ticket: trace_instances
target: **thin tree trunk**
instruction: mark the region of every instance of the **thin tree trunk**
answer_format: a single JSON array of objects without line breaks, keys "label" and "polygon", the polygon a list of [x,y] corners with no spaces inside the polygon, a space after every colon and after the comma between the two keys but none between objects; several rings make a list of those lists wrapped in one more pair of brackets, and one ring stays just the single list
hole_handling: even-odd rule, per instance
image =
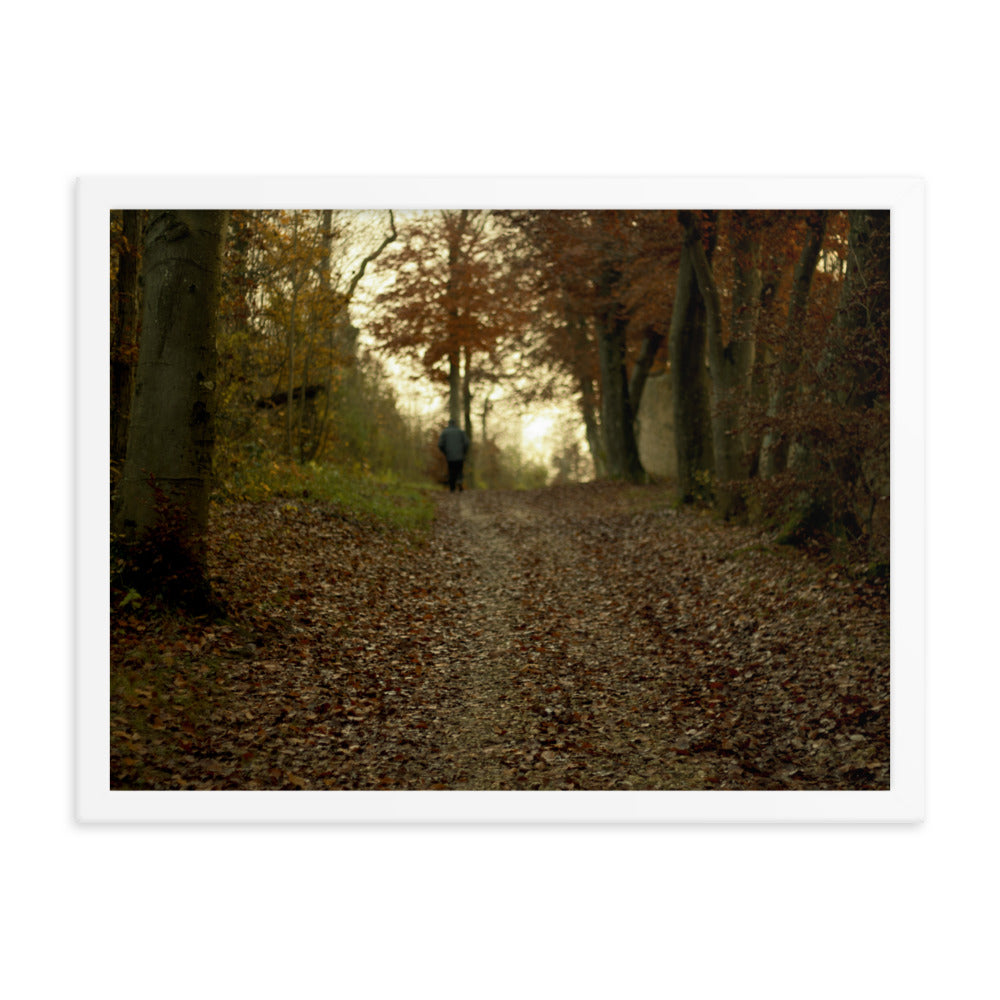
[{"label": "thin tree trunk", "polygon": [[303,360],[303,367],[299,413],[298,443],[299,463],[304,464],[306,460],[306,443],[308,439],[307,408],[313,405],[310,401],[310,396],[307,390],[309,383],[310,368],[313,348],[312,339],[312,332],[311,330],[306,345],[305,356]]},{"label": "thin tree trunk", "polygon": [[461,388],[462,384],[461,373],[461,357],[459,351],[456,350],[448,353],[449,373],[449,419],[455,422],[456,426],[460,425],[462,413],[462,401]]},{"label": "thin tree trunk", "polygon": [[471,372],[472,364],[472,353],[470,348],[466,343],[463,347],[463,375],[462,394],[464,429],[470,444],[470,451],[466,458],[465,475],[470,484],[473,483],[474,469],[474,457],[471,451],[471,444],[473,440]]},{"label": "thin tree trunk", "polygon": [[[463,210],[454,216],[455,224],[447,226],[448,238],[448,270],[445,293],[445,303],[447,330],[449,377],[449,419],[459,426],[462,417],[461,332],[459,328],[459,266],[461,254],[461,241],[467,219],[467,212]],[[445,211],[444,216],[448,221],[450,215]]]},{"label": "thin tree trunk", "polygon": [[332,209],[322,210],[321,224],[320,291],[320,312],[319,321],[321,326],[325,326],[327,343],[327,360],[325,374],[325,387],[323,411],[319,418],[312,448],[308,456],[309,461],[315,460],[321,452],[326,441],[334,377],[334,368],[336,357],[336,327],[337,317],[333,308],[332,297],[331,266],[332,244]]},{"label": "thin tree trunk", "polygon": [[488,440],[487,433],[487,421],[489,412],[491,408],[491,400],[488,395],[484,400],[481,415],[481,440],[484,444]]},{"label": "thin tree trunk", "polygon": [[294,408],[292,404],[295,372],[296,320],[299,281],[297,257],[298,243],[298,219],[297,212],[293,212],[292,235],[293,233],[292,247],[293,273],[289,323],[287,331],[287,397],[288,401],[286,409],[286,452],[290,460],[294,457],[293,427],[294,423]]}]

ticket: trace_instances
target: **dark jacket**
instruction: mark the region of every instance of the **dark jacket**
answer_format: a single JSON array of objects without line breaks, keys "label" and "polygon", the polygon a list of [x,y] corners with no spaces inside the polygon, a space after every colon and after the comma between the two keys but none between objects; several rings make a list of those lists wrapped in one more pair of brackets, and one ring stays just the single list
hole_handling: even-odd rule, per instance
[{"label": "dark jacket", "polygon": [[443,430],[439,438],[438,447],[444,454],[447,461],[458,461],[464,459],[469,449],[469,441],[464,431],[452,422]]}]

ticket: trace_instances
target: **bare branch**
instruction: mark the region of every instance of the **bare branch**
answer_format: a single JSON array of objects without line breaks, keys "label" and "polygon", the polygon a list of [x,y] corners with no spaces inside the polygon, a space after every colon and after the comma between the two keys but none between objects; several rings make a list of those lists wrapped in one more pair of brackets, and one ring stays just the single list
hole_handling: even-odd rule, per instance
[{"label": "bare branch", "polygon": [[357,286],[363,276],[368,265],[380,255],[390,243],[394,242],[398,236],[394,219],[393,211],[389,209],[389,219],[391,232],[383,241],[377,249],[363,259],[358,270],[352,279],[345,294],[345,305],[350,303]]}]

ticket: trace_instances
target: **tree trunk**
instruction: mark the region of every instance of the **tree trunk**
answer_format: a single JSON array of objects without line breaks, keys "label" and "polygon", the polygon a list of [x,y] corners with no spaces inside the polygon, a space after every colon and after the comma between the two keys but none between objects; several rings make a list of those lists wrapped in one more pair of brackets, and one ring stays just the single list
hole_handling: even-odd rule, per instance
[{"label": "tree trunk", "polygon": [[449,373],[449,419],[459,426],[462,414],[462,399],[461,356],[458,350],[448,353]]},{"label": "tree trunk", "polygon": [[213,456],[217,326],[220,291],[221,254],[226,212],[173,210],[151,213],[143,251],[144,308],[133,411],[115,529],[134,557],[133,563],[152,586],[159,588],[165,597],[202,606],[209,598],[205,569],[205,541]]},{"label": "tree trunk", "polygon": [[463,347],[463,373],[462,398],[464,425],[464,430],[470,445],[470,450],[466,457],[464,475],[469,483],[473,484],[475,471],[474,458],[471,449],[473,437],[471,373],[472,361],[472,353],[470,348],[466,343]]},{"label": "tree trunk", "polygon": [[835,520],[853,532],[858,522],[870,519],[869,503],[873,504],[879,493],[889,493],[889,452],[890,214],[888,210],[855,210],[848,213],[850,227],[847,269],[828,347],[820,367],[829,401],[843,411],[843,433],[831,460],[837,479],[838,499],[833,508]]},{"label": "tree trunk", "polygon": [[[315,422],[308,419],[315,412],[315,408],[311,404],[309,396],[304,391],[300,394],[298,442],[298,460],[300,464],[305,464],[308,452],[307,447],[310,437],[310,424]],[[307,340],[303,363],[302,386],[308,385],[313,347],[311,332]]]},{"label": "tree trunk", "polygon": [[712,448],[708,378],[705,366],[705,310],[693,273],[690,249],[685,245],[681,254],[668,342],[677,462],[678,489],[683,503],[709,495],[707,477],[714,467]]},{"label": "tree trunk", "polygon": [[690,249],[692,268],[705,304],[705,325],[711,381],[712,410],[711,417],[715,476],[717,483],[715,499],[716,509],[726,519],[740,516],[746,508],[739,483],[746,478],[749,470],[740,418],[748,403],[754,345],[753,336],[760,293],[759,245],[742,219],[734,250],[735,268],[733,316],[728,343],[724,343],[718,289],[702,243],[699,229],[691,213],[682,212],[679,217],[686,230],[686,241]]},{"label": "tree trunk", "polygon": [[594,465],[595,477],[601,480],[607,476],[607,469],[602,431],[599,423],[597,402],[592,380],[588,376],[580,375],[578,380],[581,394],[581,409],[584,422],[588,445]]},{"label": "tree trunk", "polygon": [[460,271],[462,260],[462,240],[468,220],[468,212],[463,210],[457,213],[442,212],[447,224],[447,274],[445,292],[445,299],[447,356],[449,365],[449,419],[455,422],[456,426],[461,426],[463,405],[462,400],[461,349],[464,337],[460,328],[460,313],[459,309],[461,276]]},{"label": "tree trunk", "polygon": [[[758,419],[767,412],[770,391],[773,380],[774,350],[767,344],[775,328],[774,314],[776,299],[775,292],[781,280],[781,268],[772,261],[772,270],[761,273],[761,286],[758,311],[757,332],[753,363],[750,378],[750,410]],[[750,477],[760,476],[763,447],[767,428],[761,428],[757,429],[747,445]],[[767,331],[762,338],[761,331]]]},{"label": "tree trunk", "polygon": [[[827,210],[809,213],[805,238],[793,275],[788,312],[784,330],[779,367],[770,387],[768,397],[767,414],[769,418],[780,418],[785,412],[794,387],[794,379],[801,363],[801,341],[806,315],[809,295],[825,233],[828,215]],[[789,439],[772,428],[765,435],[761,450],[760,470],[764,479],[786,470]]]},{"label": "tree trunk", "polygon": [[334,368],[337,356],[336,347],[337,316],[332,303],[333,292],[331,279],[332,233],[332,209],[322,210],[321,225],[321,254],[319,267],[320,301],[319,323],[325,326],[327,354],[325,370],[325,394],[323,410],[319,416],[316,432],[311,449],[307,457],[308,461],[314,461],[321,453],[326,441],[335,373]]},{"label": "tree trunk", "polygon": [[594,385],[592,375],[593,345],[588,333],[587,321],[570,305],[568,296],[563,288],[562,293],[562,312],[565,325],[564,335],[570,347],[571,366],[580,395],[580,408],[585,428],[587,441],[594,467],[595,478],[602,479],[607,477],[606,453],[599,416],[600,403]]},{"label": "tree trunk", "polygon": [[887,210],[856,210],[848,212],[849,232],[847,268],[831,338],[820,369],[822,375],[831,374],[835,401],[844,406],[869,406],[881,392],[876,384],[884,373],[887,377],[889,348],[890,215]]},{"label": "tree trunk", "polygon": [[615,480],[642,481],[643,470],[639,459],[626,368],[626,353],[625,336],[627,323],[620,305],[613,297],[613,289],[617,276],[609,270],[602,275],[599,291],[604,304],[597,318],[598,348],[601,376],[601,416],[608,476]]},{"label": "tree trunk", "polygon": [[[299,275],[294,273],[292,279],[292,290],[289,323],[286,333],[287,353],[287,387],[289,404],[286,410],[286,453],[291,460],[295,453],[293,436],[294,418],[294,408],[291,403],[295,381],[295,363],[297,304],[299,285]],[[298,213],[293,211],[292,234],[293,239],[292,246],[293,265],[297,270],[298,230]]]},{"label": "tree trunk", "polygon": [[139,274],[141,231],[141,212],[137,210],[122,210],[120,214],[122,228],[113,306],[111,340],[110,458],[113,468],[119,469],[126,456],[128,431],[139,339]]},{"label": "tree trunk", "polygon": [[889,487],[889,211],[850,210],[847,264],[836,314],[817,371],[819,379],[816,409],[821,416],[812,433],[789,456],[789,468],[805,485],[794,514],[785,527],[780,541],[796,542],[816,532],[831,530],[857,537],[871,521],[878,498],[887,498]]},{"label": "tree trunk", "polygon": [[641,352],[634,365],[631,377],[629,381],[629,397],[634,419],[638,417],[644,388],[657,353],[665,338],[663,334],[653,328],[648,328],[645,333]]}]

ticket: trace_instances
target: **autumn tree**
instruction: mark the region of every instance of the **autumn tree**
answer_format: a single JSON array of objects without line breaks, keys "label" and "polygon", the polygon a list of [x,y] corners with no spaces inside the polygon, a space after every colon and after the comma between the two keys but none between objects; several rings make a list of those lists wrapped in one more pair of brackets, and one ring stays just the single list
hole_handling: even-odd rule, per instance
[{"label": "autumn tree", "polygon": [[447,386],[448,416],[464,428],[470,439],[474,439],[473,404],[476,382],[481,385],[510,376],[509,366],[523,355],[520,342],[528,322],[524,292],[506,251],[506,235],[490,213],[466,209],[407,214],[401,221],[401,240],[385,260],[386,286],[376,295],[372,319],[367,328],[384,350],[413,355],[431,380]]},{"label": "autumn tree", "polygon": [[257,438],[259,446],[282,451],[291,461],[306,462],[319,458],[332,437],[330,423],[335,410],[334,397],[355,360],[357,331],[350,321],[350,303],[367,268],[396,236],[392,212],[388,213],[388,232],[365,233],[357,214],[327,210],[234,212],[232,233],[226,248],[223,348],[226,429],[234,439]]},{"label": "autumn tree", "polygon": [[136,566],[154,586],[176,599],[202,605],[210,598],[205,572],[205,542],[214,440],[214,404],[216,369],[216,333],[220,286],[220,261],[227,213],[219,211],[171,210],[150,212],[143,248],[142,279],[144,288],[142,330],[126,456],[113,526]]}]

